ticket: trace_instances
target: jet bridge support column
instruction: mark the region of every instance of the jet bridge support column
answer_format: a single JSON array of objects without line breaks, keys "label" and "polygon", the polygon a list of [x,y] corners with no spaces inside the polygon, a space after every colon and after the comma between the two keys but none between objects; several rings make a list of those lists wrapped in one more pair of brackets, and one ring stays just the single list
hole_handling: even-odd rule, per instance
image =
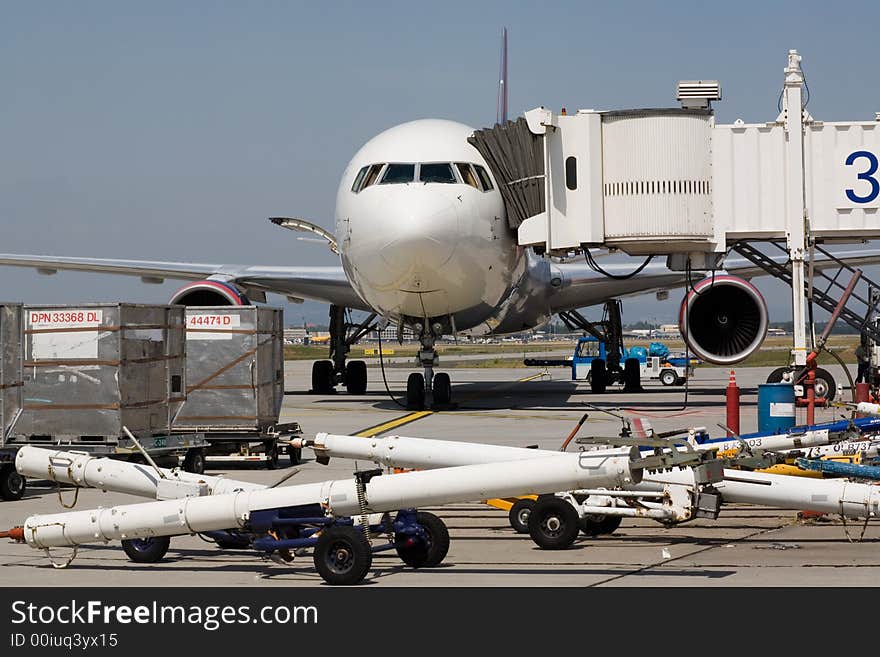
[{"label": "jet bridge support column", "polygon": [[805,256],[808,227],[808,220],[805,199],[804,174],[804,112],[802,100],[804,77],[800,64],[801,58],[795,50],[790,50],[785,76],[782,118],[787,136],[787,166],[786,231],[787,245],[792,266],[793,357],[795,366],[806,366],[807,351],[806,340],[804,283],[805,279]]}]

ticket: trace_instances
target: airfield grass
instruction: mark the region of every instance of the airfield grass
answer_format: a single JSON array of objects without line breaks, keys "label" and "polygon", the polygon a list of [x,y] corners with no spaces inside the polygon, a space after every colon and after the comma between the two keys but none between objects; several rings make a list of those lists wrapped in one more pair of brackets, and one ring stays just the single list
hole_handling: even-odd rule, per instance
[{"label": "airfield grass", "polygon": [[[446,367],[491,368],[525,367],[522,360],[530,355],[555,352],[552,357],[561,359],[573,353],[575,340],[560,340],[522,343],[476,344],[472,343],[444,344],[437,345],[438,354],[447,361]],[[788,365],[792,336],[771,336],[766,339],[759,350],[735,367],[771,367]],[[846,363],[856,363],[854,351],[860,338],[854,335],[832,335],[826,346],[836,354]],[[328,358],[328,347],[324,345],[286,345],[284,349],[285,360],[315,360]],[[410,343],[402,345],[382,343],[386,357],[401,358],[415,358],[419,346]],[[378,356],[364,353],[365,350],[377,350],[377,344],[354,344],[348,358],[378,361]],[[684,352],[685,348],[681,339],[654,340],[667,345],[672,352]],[[821,353],[818,360],[820,365],[836,364],[836,360],[830,355]],[[646,345],[652,340],[626,339],[625,346]],[[491,357],[469,360],[455,360],[456,355],[485,355]],[[401,366],[405,365],[385,363],[389,366]]]}]

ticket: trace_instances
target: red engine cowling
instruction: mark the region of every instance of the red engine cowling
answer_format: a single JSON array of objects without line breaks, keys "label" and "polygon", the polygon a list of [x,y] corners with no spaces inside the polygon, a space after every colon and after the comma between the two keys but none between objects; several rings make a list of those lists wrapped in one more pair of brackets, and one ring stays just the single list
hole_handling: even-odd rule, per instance
[{"label": "red engine cowling", "polygon": [[743,360],[759,348],[766,335],[768,324],[768,313],[766,303],[758,290],[748,282],[740,278],[727,275],[703,278],[685,297],[680,308],[679,325],[683,337],[690,350],[701,359],[718,365],[730,365]]},{"label": "red engine cowling", "polygon": [[190,306],[215,306],[250,305],[249,301],[243,292],[230,283],[219,281],[205,280],[187,284],[176,291],[168,303]]}]

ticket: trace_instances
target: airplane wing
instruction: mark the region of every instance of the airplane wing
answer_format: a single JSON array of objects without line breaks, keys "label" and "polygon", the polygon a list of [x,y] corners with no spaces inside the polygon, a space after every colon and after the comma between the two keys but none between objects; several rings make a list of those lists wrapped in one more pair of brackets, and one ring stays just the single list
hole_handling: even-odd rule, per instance
[{"label": "airplane wing", "polygon": [[306,298],[360,310],[371,310],[352,288],[341,267],[311,267],[259,266],[108,259],[32,255],[0,254],[0,265],[33,268],[44,274],[54,274],[61,270],[116,274],[140,277],[144,283],[161,283],[166,279],[188,281],[213,280],[234,283],[255,296],[266,292],[282,294],[293,299]]},{"label": "airplane wing", "polygon": [[[551,308],[554,313],[599,304],[610,298],[623,298],[687,287],[689,283],[686,272],[674,272],[665,267],[665,258],[656,258],[637,274],[627,279],[614,279],[595,271],[584,262],[556,264],[552,267],[561,275],[562,287],[550,300]],[[853,268],[880,264],[880,248],[862,248],[833,252],[834,256]],[[769,275],[765,271],[743,257],[727,257],[724,262],[724,272],[747,279]],[[638,266],[639,260],[633,257],[633,262],[627,263],[602,264],[602,269],[611,274],[621,276],[633,271]],[[835,262],[818,254],[813,264],[816,270],[832,269],[838,266]],[[781,264],[786,263],[787,257],[781,252],[772,258]],[[703,278],[703,272],[693,272],[691,282],[695,283]],[[841,282],[845,285],[849,278],[846,274]]]}]

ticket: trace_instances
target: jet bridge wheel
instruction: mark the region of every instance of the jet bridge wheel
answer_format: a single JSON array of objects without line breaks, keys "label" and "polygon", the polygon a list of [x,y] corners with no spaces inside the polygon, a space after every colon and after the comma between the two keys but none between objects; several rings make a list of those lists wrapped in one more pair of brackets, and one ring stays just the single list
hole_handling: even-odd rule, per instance
[{"label": "jet bridge wheel", "polygon": [[400,534],[395,534],[395,547],[398,555],[405,564],[414,568],[427,567],[434,567],[440,564],[448,552],[450,541],[448,529],[441,519],[432,513],[419,511],[417,515],[417,521],[426,534],[426,541],[416,536]]},{"label": "jet bridge wheel", "polygon": [[589,537],[611,534],[618,529],[622,521],[622,516],[604,515],[606,516],[587,516],[579,520],[579,526],[582,533]]},{"label": "jet bridge wheel", "polygon": [[0,497],[7,501],[16,501],[22,499],[26,486],[26,482],[25,477],[18,473],[13,464],[4,464],[0,469]]},{"label": "jet bridge wheel", "polygon": [[372,562],[372,551],[361,529],[353,526],[330,526],[322,531],[314,548],[313,557],[315,568],[324,581],[331,585],[350,585],[360,583],[369,572]]},{"label": "jet bridge wheel", "polygon": [[537,500],[529,516],[528,523],[530,536],[535,543],[543,549],[567,549],[574,543],[579,531],[578,514],[572,504],[565,500],[554,496]]},{"label": "jet bridge wheel", "polygon": [[423,410],[425,402],[425,383],[424,376],[420,373],[414,372],[409,375],[407,382],[406,405],[407,410]]},{"label": "jet bridge wheel", "polygon": [[[837,391],[837,385],[832,375],[826,370],[822,368],[816,368],[815,373],[815,394],[816,398],[825,397],[829,402],[835,399]],[[773,370],[768,376],[766,382],[769,383],[781,383],[786,373],[792,371],[792,367],[780,367]]]},{"label": "jet bridge wheel", "polygon": [[166,554],[170,545],[170,537],[166,536],[152,537],[140,539],[125,539],[121,541],[123,549],[130,560],[139,563],[155,563],[161,560]]}]

